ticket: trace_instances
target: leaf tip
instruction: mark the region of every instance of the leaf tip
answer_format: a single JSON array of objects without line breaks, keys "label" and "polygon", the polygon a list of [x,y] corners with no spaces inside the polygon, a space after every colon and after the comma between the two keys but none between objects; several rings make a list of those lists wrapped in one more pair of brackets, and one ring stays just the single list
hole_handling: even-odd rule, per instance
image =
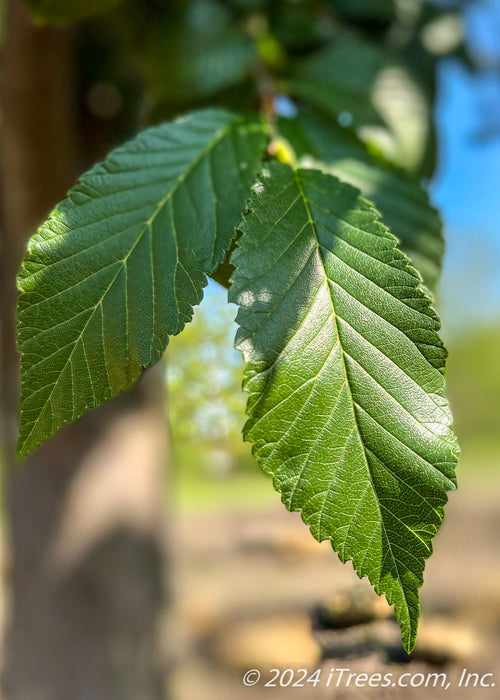
[{"label": "leaf tip", "polygon": [[405,651],[409,655],[411,655],[415,648],[417,639],[418,620],[410,622],[410,626],[406,634],[402,634],[402,645]]}]

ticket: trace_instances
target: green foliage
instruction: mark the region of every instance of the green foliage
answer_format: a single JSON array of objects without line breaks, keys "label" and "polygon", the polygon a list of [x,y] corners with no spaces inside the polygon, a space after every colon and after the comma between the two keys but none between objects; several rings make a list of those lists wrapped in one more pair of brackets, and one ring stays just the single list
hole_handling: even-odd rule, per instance
[{"label": "green foliage", "polygon": [[169,335],[177,334],[191,318],[193,306],[200,302],[207,275],[222,260],[235,232],[235,227],[259,163],[265,137],[262,124],[257,119],[238,117],[220,110],[197,112],[184,119],[142,132],[136,139],[112,152],[106,160],[88,172],[31,240],[19,277],[19,346],[22,357],[21,418],[19,452],[25,455],[62,426],[130,386],[140,375],[142,368],[157,361],[165,349]]},{"label": "green foliage", "polygon": [[145,51],[152,88],[156,97],[161,100],[167,97],[182,102],[209,96],[244,80],[248,75],[257,53],[254,42],[233,22],[230,10],[214,0],[197,0],[188,3],[176,13],[166,13],[149,38]]},{"label": "green foliage", "polygon": [[[425,13],[421,2],[314,0],[291,4],[285,0],[173,0],[152,4],[129,0],[117,14],[116,37],[124,38],[123,54],[134,53],[143,83],[136,102],[146,120],[195,108],[186,118],[145,130],[86,173],[31,240],[19,277],[19,341],[22,385],[19,453],[25,455],[67,423],[132,385],[144,368],[161,358],[168,341],[190,321],[209,274],[228,287],[232,261],[236,267],[230,297],[240,305],[238,343],[246,358],[245,387],[250,394],[245,434],[265,472],[271,474],[287,508],[300,511],[317,539],[329,539],[343,561],[352,560],[359,575],[367,577],[394,604],[408,651],[414,646],[419,610],[418,592],[433,538],[442,520],[447,490],[455,486],[456,447],[444,392],[445,349],[438,336],[439,320],[421,282],[434,291],[439,277],[443,247],[440,219],[419,179],[434,169],[434,131],[431,118],[437,60],[421,41]],[[236,396],[234,365],[195,328],[184,341],[200,344],[200,355],[178,341],[170,381],[181,398],[174,415],[193,444],[201,438],[215,450],[235,436],[215,409],[220,396]],[[33,3],[44,20],[74,19],[119,2]],[[205,401],[186,377],[213,372],[211,401]],[[279,117],[281,92],[298,101],[287,107],[298,116],[289,120]],[[90,83],[110,80],[106,66],[87,78]],[[228,366],[221,386],[216,360]],[[376,205],[389,232],[360,192]],[[422,276],[397,247],[397,239]],[[261,116],[245,116],[259,104]],[[251,212],[245,212],[253,184]],[[264,157],[268,133],[274,137]]]},{"label": "green foliage", "polygon": [[310,56],[307,60],[300,61],[294,74],[284,85],[292,94],[310,101],[335,117],[341,114],[348,116],[355,127],[370,125],[384,125],[384,120],[373,100],[373,91],[377,77],[381,70],[388,65],[388,56],[381,50],[368,44],[353,34],[341,34],[324,48]]},{"label": "green foliage", "polygon": [[286,165],[272,164],[254,189],[250,214],[242,224],[243,235],[233,260],[236,270],[230,298],[239,304],[237,343],[247,362],[244,385],[249,396],[245,437],[253,443],[255,456],[267,474],[271,474],[287,508],[299,511],[318,541],[329,539],[343,561],[352,560],[359,576],[368,576],[378,593],[384,593],[401,623],[404,645],[410,652],[414,645],[419,613],[418,593],[426,558],[431,554],[431,542],[441,521],[447,490],[455,486],[456,443],[452,434],[445,396],[443,374],[445,351],[437,333],[440,324],[406,257],[397,250],[395,238],[378,222],[376,212],[356,191],[332,176],[311,170],[294,171]]},{"label": "green foliage", "polygon": [[301,114],[295,119],[279,119],[278,126],[280,133],[289,141],[297,156],[306,162],[312,156],[315,164],[360,189],[363,195],[373,201],[381,213],[384,222],[399,240],[403,249],[421,274],[426,285],[434,292],[438,284],[444,247],[441,221],[438,213],[430,203],[427,193],[414,177],[395,167],[379,156],[372,155],[361,141],[349,130],[338,126],[332,119],[315,114]]},{"label": "green foliage", "polygon": [[34,20],[41,23],[49,23],[70,22],[79,20],[108,11],[119,4],[123,0],[25,0]]},{"label": "green foliage", "polygon": [[373,43],[354,33],[342,33],[305,61],[301,61],[291,79],[285,82],[285,88],[298,97],[306,100],[334,117],[348,122],[365,138],[376,142],[387,157],[403,167],[417,171],[423,162],[429,147],[428,142],[432,135],[431,112],[428,94],[415,72],[411,70],[391,47]]}]

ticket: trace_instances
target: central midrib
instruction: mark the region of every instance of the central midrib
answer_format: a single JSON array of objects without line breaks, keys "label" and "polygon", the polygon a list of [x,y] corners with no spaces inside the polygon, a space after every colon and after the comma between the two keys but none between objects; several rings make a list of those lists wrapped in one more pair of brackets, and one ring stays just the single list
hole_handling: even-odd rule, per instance
[{"label": "central midrib", "polygon": [[350,379],[347,366],[344,349],[341,341],[340,330],[333,297],[330,284],[323,257],[322,248],[317,234],[315,222],[310,209],[308,201],[297,170],[293,170],[293,175],[306,212],[309,225],[313,233],[315,239],[318,252],[327,282],[332,309],[332,315],[335,324],[345,380],[347,386],[351,404],[353,420],[358,434],[360,438],[360,443],[362,447],[365,460],[366,470],[373,492],[376,496],[375,501],[379,512],[380,520],[383,531],[397,575],[401,591],[405,601],[407,614],[410,628],[411,628],[411,619],[408,601],[406,597],[405,591],[396,561],[386,529],[381,507],[371,472],[368,457],[362,436],[356,413],[354,399],[351,388]]}]

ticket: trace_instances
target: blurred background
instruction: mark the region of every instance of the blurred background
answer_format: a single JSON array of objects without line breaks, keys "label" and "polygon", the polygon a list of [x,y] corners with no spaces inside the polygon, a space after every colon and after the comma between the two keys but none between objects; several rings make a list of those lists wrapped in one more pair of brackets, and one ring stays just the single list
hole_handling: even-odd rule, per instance
[{"label": "blurred background", "polygon": [[[4,573],[0,612],[5,634],[0,650],[4,700],[143,700],[277,696],[398,698],[399,690],[244,688],[240,680],[245,669],[344,667],[360,672],[446,671],[456,677],[463,669],[500,675],[500,224],[500,0],[350,0],[312,1],[220,0],[127,0],[105,14],[73,25],[35,26],[20,0],[4,0],[2,25],[1,104],[1,174],[3,398],[3,541],[0,557]],[[14,276],[28,236],[83,169],[140,127],[208,103],[244,109],[273,108],[289,114],[306,94],[292,102],[280,89],[304,62],[340,38],[345,44],[343,75],[333,72],[330,85],[352,80],[335,110],[342,126],[356,128],[371,146],[427,182],[444,221],[446,252],[437,302],[449,351],[448,386],[462,449],[458,491],[453,493],[425,575],[421,632],[411,659],[402,650],[392,613],[327,546],[314,541],[297,514],[287,513],[241,439],[245,401],[240,389],[243,361],[233,348],[235,307],[227,305],[227,289],[210,280],[203,303],[182,335],[171,340],[164,363],[146,373],[138,389],[66,429],[21,467],[13,465],[17,373],[13,344]],[[361,75],[375,82],[376,62],[402,71],[395,89],[386,91],[384,109],[398,124],[393,143],[364,117]],[[497,696],[495,688],[448,690],[452,697]],[[441,689],[412,689],[415,698],[441,694]],[[54,20],[64,19],[64,2],[53,2]],[[323,86],[309,63],[307,84]]]}]

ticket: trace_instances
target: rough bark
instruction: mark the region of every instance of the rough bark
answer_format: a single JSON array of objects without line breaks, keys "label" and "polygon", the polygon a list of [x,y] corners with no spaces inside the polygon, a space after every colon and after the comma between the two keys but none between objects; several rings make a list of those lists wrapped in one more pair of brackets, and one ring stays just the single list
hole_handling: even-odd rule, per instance
[{"label": "rough bark", "polygon": [[13,463],[18,394],[18,360],[15,347],[15,276],[29,235],[73,181],[83,162],[78,153],[78,118],[74,75],[74,41],[70,29],[34,27],[20,0],[8,2],[1,70],[1,251],[2,403],[3,444],[7,469],[5,496],[8,560],[7,583],[10,605],[4,648],[3,688],[6,700],[162,700],[166,694],[159,631],[164,604],[164,558],[161,544],[163,468],[166,451],[166,428],[160,367],[149,370],[134,389],[66,428],[21,465]]}]

